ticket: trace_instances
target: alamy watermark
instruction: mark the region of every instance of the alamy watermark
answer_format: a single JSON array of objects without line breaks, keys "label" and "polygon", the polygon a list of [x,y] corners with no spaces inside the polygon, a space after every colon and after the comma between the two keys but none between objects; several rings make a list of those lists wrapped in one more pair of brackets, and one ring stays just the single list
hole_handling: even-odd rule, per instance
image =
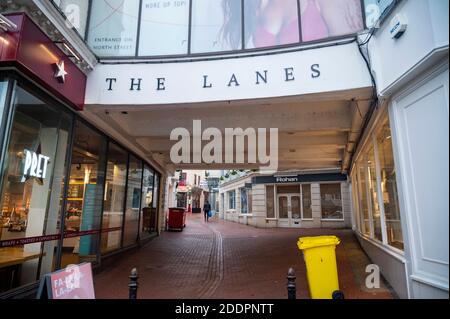
[{"label": "alamy watermark", "polygon": [[172,130],[170,136],[170,141],[178,141],[171,147],[170,154],[170,158],[173,164],[254,164],[259,165],[259,171],[270,174],[275,173],[278,169],[278,128],[225,128],[223,132],[219,128],[209,127],[203,130],[201,120],[193,120],[192,133],[186,128],[179,127]]},{"label": "alamy watermark", "polygon": [[379,289],[380,287],[380,269],[378,265],[374,264],[369,264],[368,266],[367,264],[365,271],[370,275],[367,275],[365,282],[366,288],[371,289]]}]

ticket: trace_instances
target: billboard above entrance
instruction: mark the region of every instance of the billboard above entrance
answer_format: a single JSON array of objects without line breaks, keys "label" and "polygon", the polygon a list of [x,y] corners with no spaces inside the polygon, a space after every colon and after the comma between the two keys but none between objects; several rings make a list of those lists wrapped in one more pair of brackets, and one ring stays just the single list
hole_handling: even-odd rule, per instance
[{"label": "billboard above entrance", "polygon": [[313,49],[297,49],[293,52],[283,53],[279,52],[257,56],[246,56],[190,62],[172,62],[168,63],[146,62],[136,62],[135,64],[105,63],[98,65],[88,77],[86,104],[97,105],[145,105],[189,103],[267,98],[342,91],[371,87],[370,76],[356,43],[355,42]]}]

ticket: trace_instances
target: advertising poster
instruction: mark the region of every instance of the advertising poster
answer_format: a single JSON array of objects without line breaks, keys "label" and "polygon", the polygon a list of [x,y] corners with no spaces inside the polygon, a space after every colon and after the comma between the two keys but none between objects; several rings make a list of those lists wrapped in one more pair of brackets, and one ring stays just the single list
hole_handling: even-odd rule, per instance
[{"label": "advertising poster", "polygon": [[139,48],[139,55],[144,56],[167,55],[187,54],[188,43],[189,7],[189,0],[166,0],[162,1],[156,0],[143,0],[141,18]]},{"label": "advertising poster", "polygon": [[88,30],[88,43],[95,53],[100,56],[134,56],[136,48],[139,5],[139,1],[133,0],[97,0],[92,2],[91,18]]},{"label": "advertising poster", "polygon": [[307,42],[333,37],[356,33],[364,29],[364,23],[361,15],[362,9],[360,0],[300,0],[302,32],[302,41]]},{"label": "advertising poster", "polygon": [[213,0],[195,0],[192,5],[192,22],[191,45],[191,53],[216,52],[234,50],[239,50],[242,46],[241,42],[242,32],[242,9],[239,1]]},{"label": "advertising poster", "polygon": [[[94,223],[94,219],[95,213],[97,207],[96,202],[97,194],[96,190],[97,188],[95,184],[87,184],[86,186],[83,207],[83,213],[81,226],[81,230],[85,231],[88,230],[92,230],[98,228]],[[86,256],[91,254],[91,246],[92,236],[81,236],[80,241],[79,252],[80,256]]]}]

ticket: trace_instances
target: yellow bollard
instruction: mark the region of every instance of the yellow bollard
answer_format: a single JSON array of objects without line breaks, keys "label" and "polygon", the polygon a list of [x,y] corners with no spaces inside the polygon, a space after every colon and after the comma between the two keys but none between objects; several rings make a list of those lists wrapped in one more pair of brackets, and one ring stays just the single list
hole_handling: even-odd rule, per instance
[{"label": "yellow bollard", "polygon": [[338,274],[335,251],[336,246],[341,242],[336,236],[318,236],[316,237],[300,237],[297,244],[299,248],[303,253],[307,271],[307,276],[310,292],[311,299],[332,299],[333,293],[339,290]]}]

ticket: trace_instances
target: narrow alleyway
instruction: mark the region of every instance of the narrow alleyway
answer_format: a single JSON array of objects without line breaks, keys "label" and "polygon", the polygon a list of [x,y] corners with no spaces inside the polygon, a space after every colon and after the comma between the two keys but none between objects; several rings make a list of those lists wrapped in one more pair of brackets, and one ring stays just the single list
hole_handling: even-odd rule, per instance
[{"label": "narrow alleyway", "polygon": [[137,267],[139,274],[138,298],[179,298],[186,299],[209,298],[217,299],[264,298],[283,299],[287,297],[286,286],[286,274],[289,267],[294,267],[297,275],[297,298],[309,298],[305,266],[300,253],[297,248],[296,243],[299,236],[322,235],[337,235],[342,241],[337,250],[340,285],[347,299],[360,298],[393,298],[388,288],[382,283],[381,288],[369,291],[365,286],[365,268],[370,262],[360,248],[351,230],[301,229],[260,229],[213,218],[209,223],[205,223],[200,215],[190,215],[184,232],[166,232],[143,247],[122,256],[108,266],[94,278],[97,298],[128,298],[128,274],[133,267]]}]

